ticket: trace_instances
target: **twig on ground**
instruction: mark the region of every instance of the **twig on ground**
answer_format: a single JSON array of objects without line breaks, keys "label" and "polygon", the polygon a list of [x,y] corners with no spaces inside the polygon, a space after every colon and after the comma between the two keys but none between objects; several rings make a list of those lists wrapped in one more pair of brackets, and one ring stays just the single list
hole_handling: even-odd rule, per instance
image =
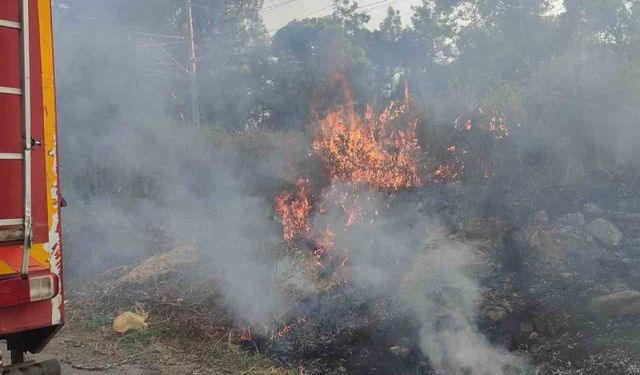
[{"label": "twig on ground", "polygon": [[97,371],[106,371],[113,368],[115,364],[111,364],[103,366],[88,366],[84,364],[71,364],[71,367],[75,369],[86,371],[92,371],[90,372]]},{"label": "twig on ground", "polygon": [[117,363],[116,366],[121,366],[129,362],[134,358],[138,357],[149,352],[155,348],[154,346],[150,346],[149,348],[140,352],[130,355],[123,360]]},{"label": "twig on ground", "polygon": [[251,372],[257,368],[258,364],[255,364],[253,367],[248,370],[247,370],[243,372],[239,374],[241,375],[245,375]]},{"label": "twig on ground", "polygon": [[153,322],[149,323],[149,326],[157,326],[168,322],[171,321],[175,314],[175,310],[172,310],[171,315],[166,319],[161,321],[155,322]]}]

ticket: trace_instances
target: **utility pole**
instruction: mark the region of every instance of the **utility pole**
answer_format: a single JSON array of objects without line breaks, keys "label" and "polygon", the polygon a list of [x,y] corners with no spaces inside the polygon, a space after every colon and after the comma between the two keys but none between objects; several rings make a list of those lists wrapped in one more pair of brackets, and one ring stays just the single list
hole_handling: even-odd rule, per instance
[{"label": "utility pole", "polygon": [[200,127],[200,113],[197,84],[197,61],[196,48],[193,23],[192,4],[192,0],[186,0],[187,9],[188,27],[190,35],[191,63],[191,80],[190,84],[191,98],[191,107],[192,119],[196,127]]}]

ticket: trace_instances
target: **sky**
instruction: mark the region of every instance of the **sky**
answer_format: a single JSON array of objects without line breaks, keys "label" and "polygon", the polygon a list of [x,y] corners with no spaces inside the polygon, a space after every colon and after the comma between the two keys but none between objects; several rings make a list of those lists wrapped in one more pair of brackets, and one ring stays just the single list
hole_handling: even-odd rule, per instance
[{"label": "sky", "polygon": [[[332,0],[266,0],[262,13],[265,23],[268,29],[273,32],[293,19],[300,19],[308,17],[318,17],[330,14],[332,11]],[[376,28],[382,21],[386,15],[388,7],[391,6],[400,11],[405,24],[409,22],[412,12],[410,7],[418,5],[423,1],[419,0],[360,0],[357,1],[360,8],[371,16],[370,26]]]}]

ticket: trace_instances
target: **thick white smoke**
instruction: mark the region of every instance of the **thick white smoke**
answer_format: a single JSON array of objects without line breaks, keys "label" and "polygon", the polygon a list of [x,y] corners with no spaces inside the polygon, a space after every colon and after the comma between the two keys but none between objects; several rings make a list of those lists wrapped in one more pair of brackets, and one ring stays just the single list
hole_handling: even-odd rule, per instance
[{"label": "thick white smoke", "polygon": [[[504,375],[521,373],[526,367],[526,360],[508,352],[505,348],[492,344],[478,329],[477,320],[481,291],[479,283],[484,267],[477,267],[482,261],[481,253],[473,244],[449,235],[437,218],[419,211],[414,204],[395,204],[387,194],[361,190],[356,193],[351,186],[337,185],[326,192],[320,205],[328,209],[314,219],[314,229],[319,232],[328,227],[335,235],[335,249],[347,249],[351,279],[355,285],[375,297],[382,297],[395,300],[414,316],[420,327],[420,347],[435,369],[443,374],[464,375]],[[341,204],[335,204],[336,198],[346,194],[356,196],[360,208],[361,220],[356,224],[345,228],[348,215]]]}]

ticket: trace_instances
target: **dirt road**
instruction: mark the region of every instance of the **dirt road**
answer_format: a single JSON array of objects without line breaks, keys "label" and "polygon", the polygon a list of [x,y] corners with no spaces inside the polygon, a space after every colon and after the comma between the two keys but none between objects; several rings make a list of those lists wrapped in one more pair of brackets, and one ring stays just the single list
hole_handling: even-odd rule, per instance
[{"label": "dirt road", "polygon": [[42,361],[50,359],[56,359],[60,362],[63,375],[95,375],[99,374],[110,375],[143,375],[148,374],[141,368],[134,365],[130,365],[124,364],[119,366],[111,363],[88,346],[77,343],[72,335],[67,328],[61,330],[57,336],[52,340],[42,353],[28,357],[38,361]]}]

